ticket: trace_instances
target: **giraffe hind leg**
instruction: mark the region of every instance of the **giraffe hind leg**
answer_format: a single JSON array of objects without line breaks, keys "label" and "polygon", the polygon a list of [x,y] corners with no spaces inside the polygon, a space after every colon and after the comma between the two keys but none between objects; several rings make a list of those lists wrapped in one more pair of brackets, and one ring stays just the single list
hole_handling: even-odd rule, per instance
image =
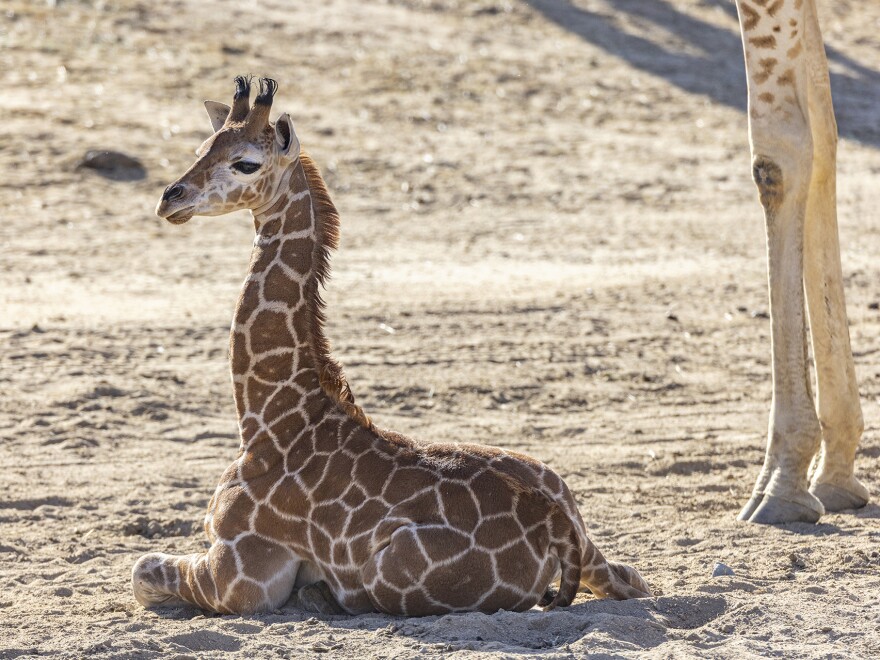
[{"label": "giraffe hind leg", "polygon": [[537,605],[542,608],[549,606],[556,598],[558,593],[558,589],[553,586],[548,586],[540,600],[538,601]]},{"label": "giraffe hind leg", "polygon": [[863,507],[869,499],[868,491],[853,474],[855,454],[864,426],[848,330],[837,223],[836,174],[837,128],[833,110],[828,69],[814,3],[810,0],[806,5],[804,35],[809,65],[807,93],[814,150],[813,169],[806,214],[804,277],[817,382],[817,410],[822,430],[822,443],[809,491],[820,500],[828,512]]},{"label": "giraffe hind leg", "polygon": [[321,580],[311,584],[305,585],[298,590],[297,597],[297,601],[300,608],[307,612],[325,615],[338,615],[346,613],[345,609],[341,606],[332,592],[328,584],[325,581]]}]

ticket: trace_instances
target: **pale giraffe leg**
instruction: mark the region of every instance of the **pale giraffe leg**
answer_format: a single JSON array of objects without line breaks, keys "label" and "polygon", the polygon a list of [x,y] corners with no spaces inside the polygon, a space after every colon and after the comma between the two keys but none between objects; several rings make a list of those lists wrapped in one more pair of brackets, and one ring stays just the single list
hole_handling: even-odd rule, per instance
[{"label": "pale giraffe leg", "polygon": [[821,432],[811,393],[807,358],[804,282],[804,228],[813,169],[813,152],[808,101],[808,68],[801,31],[806,15],[803,3],[794,1],[769,3],[761,0],[737,0],[745,53],[749,93],[749,123],[754,175],[765,214],[768,248],[772,354],[773,392],[765,460],[750,500],[739,515],[740,519],[763,523],[802,521],[815,522],[824,512],[823,504],[808,491],[807,470],[820,442]]},{"label": "pale giraffe leg", "polygon": [[236,542],[216,542],[206,553],[181,556],[153,553],[141,557],[133,568],[132,583],[135,597],[144,607],[190,605],[214,612],[246,614],[271,611],[281,606],[289,597],[293,589],[300,560],[282,545],[260,539],[253,535],[246,535]]},{"label": "pale giraffe leg", "polygon": [[816,471],[810,489],[822,502],[826,510],[833,511],[864,506],[868,500],[868,491],[853,475],[854,457],[864,427],[848,331],[838,236],[836,208],[836,164],[837,128],[832,105],[828,67],[816,13],[815,0],[808,0],[804,27],[809,67],[808,88],[810,122],[814,147],[812,180],[807,204],[804,273],[812,342],[817,374],[817,405],[823,440]]}]

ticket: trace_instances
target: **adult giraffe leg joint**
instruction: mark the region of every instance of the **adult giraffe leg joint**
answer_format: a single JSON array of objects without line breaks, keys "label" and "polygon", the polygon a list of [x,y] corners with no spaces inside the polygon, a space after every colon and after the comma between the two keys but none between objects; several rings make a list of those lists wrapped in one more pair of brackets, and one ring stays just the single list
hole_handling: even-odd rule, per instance
[{"label": "adult giraffe leg joint", "polygon": [[822,364],[817,364],[821,388],[823,380],[829,383],[844,382],[830,402],[824,399],[820,388],[819,415],[822,431],[822,447],[817,457],[809,491],[822,502],[826,510],[832,512],[860,508],[866,505],[870,498],[869,491],[854,475],[854,465],[856,450],[864,428],[864,424],[854,374],[823,373]]},{"label": "adult giraffe leg joint", "polygon": [[[823,444],[822,449],[818,456],[809,491],[822,502],[826,511],[831,512],[860,508],[866,505],[870,498],[869,490],[853,474],[856,447],[864,428],[864,424],[860,407],[856,406],[856,410],[840,411],[833,415],[831,419],[821,419],[822,424]],[[829,450],[833,446],[837,451]]]},{"label": "adult giraffe leg joint", "polygon": [[759,475],[751,497],[738,516],[739,520],[764,524],[773,524],[795,522],[817,522],[825,512],[822,502],[809,492],[807,477],[809,463],[819,446],[821,438],[820,426],[813,407],[809,405],[789,416],[774,406],[771,416],[769,436],[764,465]]},{"label": "adult giraffe leg joint", "polygon": [[759,155],[754,158],[752,172],[754,180],[758,188],[761,203],[769,218],[775,215],[784,197],[784,185],[782,168],[773,160],[766,156]]}]

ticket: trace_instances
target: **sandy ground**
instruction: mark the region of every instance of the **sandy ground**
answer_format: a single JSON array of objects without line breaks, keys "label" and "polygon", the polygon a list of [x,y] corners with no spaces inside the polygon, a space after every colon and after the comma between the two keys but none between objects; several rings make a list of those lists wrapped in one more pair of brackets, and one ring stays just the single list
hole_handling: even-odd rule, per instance
[{"label": "sandy ground", "polygon": [[[583,657],[879,657],[880,648],[880,506],[825,517],[819,525],[751,526],[735,523],[762,459],[769,395],[769,346],[762,219],[749,174],[741,52],[731,0],[535,0],[531,3],[482,0],[421,0],[289,2],[88,2],[4,0],[0,8],[0,469],[0,657],[305,657]],[[308,617],[293,602],[268,617],[217,617],[186,609],[144,611],[132,598],[128,576],[136,556],[147,551],[193,552],[204,546],[201,517],[218,475],[236,454],[237,438],[225,350],[229,319],[249,254],[252,228],[245,214],[171,227],[152,215],[162,188],[187,167],[209,126],[200,101],[230,99],[234,74],[270,74],[282,84],[275,110],[292,113],[301,139],[323,169],[343,218],[343,239],[329,290],[330,336],[360,400],[380,424],[426,439],[477,441],[525,451],[552,464],[571,484],[595,541],[609,556],[638,566],[659,596],[620,604],[582,597],[567,611],[397,619],[383,616]],[[823,15],[841,132],[841,227],[852,336],[867,426],[856,468],[877,496],[880,452],[880,216],[880,3],[864,1],[824,3]],[[92,147],[117,149],[140,159],[147,171],[142,180],[113,182],[75,164]],[[715,562],[730,565],[735,576],[712,578]]]}]

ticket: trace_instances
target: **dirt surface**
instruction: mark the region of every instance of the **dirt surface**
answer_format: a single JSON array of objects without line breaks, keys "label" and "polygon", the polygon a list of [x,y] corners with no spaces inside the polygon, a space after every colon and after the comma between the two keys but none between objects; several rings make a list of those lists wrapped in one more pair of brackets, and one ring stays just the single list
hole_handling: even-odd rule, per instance
[{"label": "dirt surface", "polygon": [[[880,648],[880,506],[824,517],[819,525],[750,526],[734,522],[762,462],[770,388],[764,230],[749,170],[741,49],[731,0],[536,0],[531,3],[479,0],[282,2],[87,2],[4,0],[0,6],[0,389],[0,657],[389,657],[471,656],[878,657]],[[188,166],[210,127],[201,100],[230,100],[234,74],[273,75],[281,85],[274,111],[290,111],[303,144],[320,163],[343,218],[343,238],[327,295],[331,337],[359,400],[380,424],[425,439],[485,442],[530,453],[559,470],[577,496],[592,537],[610,557],[636,565],[659,595],[650,601],[604,602],[583,596],[566,611],[399,619],[381,616],[309,618],[291,602],[273,615],[219,618],[188,609],[146,611],[133,600],[128,575],[144,551],[193,552],[203,547],[202,514],[220,472],[237,454],[236,424],[225,353],[229,320],[250,251],[252,226],[244,214],[172,227],[152,215],[162,189]],[[852,336],[867,426],[856,469],[877,496],[880,400],[880,3],[862,0],[822,6],[839,121],[841,233]],[[110,178],[76,163],[91,149],[115,149],[141,161]],[[734,576],[711,577],[716,561],[731,567]]]}]

